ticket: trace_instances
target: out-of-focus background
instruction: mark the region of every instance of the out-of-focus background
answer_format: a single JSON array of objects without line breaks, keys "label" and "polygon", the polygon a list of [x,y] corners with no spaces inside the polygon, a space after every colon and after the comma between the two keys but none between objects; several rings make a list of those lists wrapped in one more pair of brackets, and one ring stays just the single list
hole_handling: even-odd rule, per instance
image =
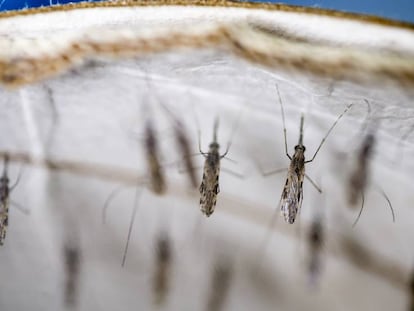
[{"label": "out-of-focus background", "polygon": [[[374,0],[356,1],[326,1],[304,0],[297,0],[293,1],[255,1],[257,2],[282,3],[292,5],[315,7],[342,11],[375,15],[401,21],[414,22],[414,1],[410,0],[396,0],[378,1]],[[16,10],[20,9],[44,6],[78,2],[98,2],[94,0],[83,1],[55,0],[0,0],[0,11],[9,10]]]},{"label": "out-of-focus background", "polygon": [[[240,7],[184,5],[149,5],[100,7],[21,14],[0,17],[0,174],[6,169],[5,154],[10,158],[8,176],[11,185],[20,180],[10,195],[10,209],[0,209],[0,220],[7,224],[7,235],[0,249],[0,310],[54,311],[59,310],[148,310],[188,311],[359,310],[414,310],[413,186],[414,166],[414,31],[411,26],[377,21],[257,7]],[[289,162],[285,154],[284,126],[286,122],[287,146],[291,155],[298,140],[300,115],[304,115],[303,135],[308,160],[326,138],[314,162],[306,166],[306,172],[323,190],[321,195],[306,179],[303,185],[303,205],[294,225],[287,224],[277,212]],[[217,205],[209,219],[200,212],[199,203],[204,157],[195,155],[202,149],[205,154],[213,137],[214,119],[220,119],[217,137],[221,154],[229,146],[229,158],[222,160]],[[168,188],[163,196],[153,190],[147,158],[149,154],[158,155]],[[367,169],[367,184],[357,204],[347,203],[355,172],[361,172],[361,162]],[[194,159],[195,184],[191,188],[182,159]],[[376,136],[373,156],[360,160],[366,141]],[[187,156],[176,143],[180,128],[189,140]],[[152,125],[160,151],[150,151],[148,128]],[[353,105],[328,136],[329,128],[349,104]],[[363,202],[365,206],[357,226],[353,226]],[[276,84],[286,113],[282,118]],[[265,177],[266,173],[279,169],[285,172]],[[408,15],[413,10],[398,7]]]}]

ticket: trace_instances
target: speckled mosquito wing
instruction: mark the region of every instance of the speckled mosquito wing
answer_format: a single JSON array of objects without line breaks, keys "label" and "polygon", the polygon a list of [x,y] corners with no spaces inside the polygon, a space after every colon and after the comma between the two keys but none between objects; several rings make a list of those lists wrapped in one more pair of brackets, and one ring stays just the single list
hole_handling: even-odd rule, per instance
[{"label": "speckled mosquito wing", "polygon": [[298,165],[295,160],[297,159],[293,158],[291,166],[288,172],[288,177],[287,177],[285,186],[284,186],[281,198],[281,212],[287,222],[291,224],[295,222],[296,217],[301,208],[303,199],[303,190],[304,168],[304,162],[301,169],[294,167]]},{"label": "speckled mosquito wing", "polygon": [[0,245],[3,245],[6,238],[7,231],[9,219],[9,199],[7,198],[2,198],[0,204]]},{"label": "speckled mosquito wing", "polygon": [[[0,310],[62,310],[65,306],[65,264],[62,254],[62,236],[74,233],[82,250],[82,266],[76,279],[76,306],[83,310],[155,309],[151,281],[156,260],[153,247],[161,230],[166,231],[174,249],[174,262],[169,268],[168,299],[163,300],[165,310],[204,310],[209,299],[212,266],[216,260],[215,250],[226,249],[233,257],[231,289],[218,305],[225,310],[311,310],[403,310],[407,303],[407,276],[411,270],[407,264],[413,256],[413,250],[400,247],[412,244],[412,208],[406,204],[414,201],[412,189],[414,136],[407,136],[405,143],[405,160],[390,168],[389,154],[394,155],[401,137],[413,126],[412,90],[414,83],[414,27],[407,24],[335,12],[278,5],[206,0],[202,1],[138,1],[84,3],[0,14],[0,132],[0,157],[10,154],[11,168],[24,164],[27,177],[13,194],[13,201],[30,203],[34,217],[24,217],[14,213],[6,244],[0,250],[0,275],[8,282],[0,282]],[[286,167],[280,112],[275,102],[275,84],[282,91],[286,112],[286,128],[295,135],[299,112],[306,112],[306,152],[313,153],[329,127],[346,105],[356,103],[335,129],[335,139],[329,139],[308,171],[314,179],[324,179],[324,192],[327,196],[324,254],[328,263],[319,284],[322,290],[317,296],[308,293],[295,247],[299,241],[293,226],[277,225],[263,257],[262,264],[254,279],[247,273],[258,256],[257,247],[274,212],[275,203],[285,182],[285,176],[274,176],[275,180],[264,179],[251,165],[255,156],[264,164]],[[222,170],[235,168],[246,175],[244,179],[220,178],[219,211],[208,221],[200,215],[199,194],[188,185],[187,176],[168,164],[183,161],[174,140],[158,134],[159,163],[169,187],[151,185],[158,191],[148,191],[149,171],[145,145],[132,141],[130,132],[145,133],[145,117],[138,112],[152,105],[151,121],[161,134],[171,129],[170,120],[151,100],[147,80],[161,101],[185,125],[190,141],[197,142],[197,127],[203,132],[202,142],[211,141],[210,130],[216,116],[220,118],[220,133],[217,143],[224,147],[231,135],[235,117],[242,107],[249,107],[232,140],[231,157],[237,164],[222,161]],[[350,231],[353,215],[347,214],[346,183],[350,167],[337,155],[355,150],[347,140],[367,113],[363,98],[368,98],[382,124],[376,135],[378,152],[371,160],[372,181],[379,180],[398,211],[399,221],[394,227],[376,206],[383,204],[383,198],[370,194],[364,219],[355,231]],[[124,246],[136,186],[143,190],[128,252],[128,265],[119,268],[119,255]],[[103,204],[113,189],[122,186],[127,189],[113,199],[104,225],[99,221]],[[206,207],[211,213],[218,190],[215,178],[209,180],[210,202]],[[310,227],[309,207],[301,211],[303,233]],[[317,203],[306,185],[304,192],[307,207]],[[199,184],[203,171],[202,157],[195,157]],[[46,88],[51,90],[56,113],[52,111]],[[191,112],[193,107],[201,115],[198,127]],[[196,143],[189,152],[197,153]]]}]

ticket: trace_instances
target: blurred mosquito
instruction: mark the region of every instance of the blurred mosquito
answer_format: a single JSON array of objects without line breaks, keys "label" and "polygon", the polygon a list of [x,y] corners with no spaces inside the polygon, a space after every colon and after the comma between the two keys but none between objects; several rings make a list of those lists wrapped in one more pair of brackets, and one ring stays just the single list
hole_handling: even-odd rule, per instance
[{"label": "blurred mosquito", "polygon": [[[200,200],[200,208],[203,214],[204,214],[208,217],[213,213],[216,205],[217,200],[217,196],[220,191],[219,183],[220,167],[220,160],[226,157],[228,153],[231,146],[231,140],[230,140],[224,153],[220,156],[219,150],[220,146],[217,141],[217,134],[219,123],[218,117],[216,118],[214,123],[213,136],[213,140],[209,146],[209,151],[206,153],[201,150],[201,143],[199,137],[199,152],[205,157],[205,161],[203,171],[202,181],[200,186],[199,191],[201,195]],[[230,171],[229,172],[239,177],[242,176],[238,174]],[[199,136],[200,138],[200,131]]]},{"label": "blurred mosquito", "polygon": [[65,304],[69,307],[73,307],[76,303],[77,289],[80,270],[81,256],[79,247],[77,245],[69,244],[64,245],[63,254],[64,258],[66,279],[65,286]]},{"label": "blurred mosquito", "polygon": [[[9,217],[10,195],[15,188],[19,182],[21,175],[21,170],[15,183],[11,186],[9,186],[8,169],[9,160],[9,156],[7,154],[4,158],[4,166],[2,175],[0,178],[0,247],[4,244],[8,227]],[[11,203],[24,213],[26,214],[29,212],[15,203],[13,202]]]},{"label": "blurred mosquito", "polygon": [[408,285],[409,285],[410,304],[410,309],[408,310],[413,311],[414,309],[414,271],[411,271],[409,283]]},{"label": "blurred mosquito", "polygon": [[158,143],[152,123],[148,120],[146,124],[145,131],[145,142],[144,144],[146,152],[146,157],[150,175],[150,179],[151,189],[154,193],[159,194],[164,194],[166,190],[166,185],[164,173],[163,168],[159,160],[159,152]]},{"label": "blurred mosquito", "polygon": [[185,167],[185,171],[186,171],[190,181],[191,187],[196,188],[198,183],[196,173],[196,171],[193,159],[193,155],[191,151],[191,143],[188,137],[186,129],[183,122],[182,122],[163,104],[161,100],[158,101],[161,106],[167,113],[174,123],[173,126],[174,133],[176,144],[181,154],[181,158],[183,159]]},{"label": "blurred mosquito", "polygon": [[321,270],[321,253],[324,241],[324,232],[322,223],[322,219],[321,215],[315,215],[310,227],[308,234],[309,254],[308,263],[308,267],[310,282],[312,285],[316,282]]},{"label": "blurred mosquito", "polygon": [[[358,149],[357,162],[355,168],[351,174],[349,179],[348,186],[349,191],[348,194],[348,201],[351,206],[355,206],[358,201],[358,194],[360,194],[362,199],[361,208],[357,217],[352,226],[355,227],[359,220],[361,216],[364,207],[365,201],[365,190],[367,186],[368,182],[368,177],[370,174],[370,158],[372,157],[374,146],[376,142],[375,135],[371,132],[366,135],[363,141],[359,150]],[[392,204],[390,200],[386,194],[382,189],[378,187],[378,190],[385,199],[391,211],[392,215],[393,222],[395,222],[395,215],[394,210]]]},{"label": "blurred mosquito", "polygon": [[169,278],[171,274],[172,254],[171,244],[170,240],[167,235],[164,233],[159,236],[157,240],[156,253],[156,266],[154,278],[153,288],[155,300],[155,304],[158,305],[164,304],[169,288]]},{"label": "blurred mosquito", "polygon": [[[305,174],[305,164],[309,163],[313,161],[331,132],[342,117],[350,108],[352,104],[347,106],[347,107],[339,116],[330,128],[322,140],[311,159],[306,161],[304,154],[306,149],[303,143],[303,137],[304,115],[302,114],[300,122],[300,132],[298,144],[295,147],[293,157],[288,154],[285,119],[283,106],[278,86],[276,85],[277,92],[281,108],[283,127],[284,134],[285,152],[290,161],[286,182],[280,200],[281,212],[287,222],[291,224],[295,223],[296,216],[301,208],[303,197],[303,181],[305,177],[309,180],[314,187],[321,193],[321,190],[309,176]],[[279,170],[266,173],[267,176],[281,171]]]},{"label": "blurred mosquito", "polygon": [[[375,129],[376,128],[370,127],[371,107],[368,100],[363,100],[367,105],[368,110],[366,119],[362,128],[362,132],[368,127],[367,133],[364,137],[362,142],[357,152],[356,163],[354,170],[352,170],[348,181],[348,202],[350,206],[354,206],[359,202],[359,194],[362,199],[361,208],[357,217],[352,226],[354,227],[360,219],[365,203],[365,191],[368,185],[368,181],[370,174],[370,167],[371,159],[373,156],[376,142]],[[387,202],[390,208],[392,214],[393,222],[395,222],[395,214],[391,202],[386,194],[382,189],[378,188],[378,189]]]},{"label": "blurred mosquito", "polygon": [[210,291],[208,298],[207,306],[206,311],[217,311],[224,310],[224,305],[229,292],[233,274],[233,270],[230,262],[226,259],[220,258],[215,264],[213,268],[213,275],[211,280]]}]

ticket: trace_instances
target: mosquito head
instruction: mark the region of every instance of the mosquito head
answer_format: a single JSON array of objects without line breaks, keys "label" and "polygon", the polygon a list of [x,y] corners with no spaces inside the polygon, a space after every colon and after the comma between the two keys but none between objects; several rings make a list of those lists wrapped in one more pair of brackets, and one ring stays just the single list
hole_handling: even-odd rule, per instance
[{"label": "mosquito head", "polygon": [[158,241],[157,249],[158,255],[158,259],[159,261],[164,263],[169,261],[171,257],[171,250],[169,241],[167,237],[168,236],[161,236]]},{"label": "mosquito head", "polygon": [[304,153],[306,150],[305,146],[301,144],[299,144],[294,147],[295,152],[300,151],[302,151]]},{"label": "mosquito head", "polygon": [[212,142],[209,146],[209,150],[210,152],[215,151],[219,149],[219,145],[218,143],[214,141],[215,142]]},{"label": "mosquito head", "polygon": [[362,157],[360,158],[369,158],[372,154],[375,142],[375,137],[373,133],[369,133],[365,138],[363,143],[360,156]]}]

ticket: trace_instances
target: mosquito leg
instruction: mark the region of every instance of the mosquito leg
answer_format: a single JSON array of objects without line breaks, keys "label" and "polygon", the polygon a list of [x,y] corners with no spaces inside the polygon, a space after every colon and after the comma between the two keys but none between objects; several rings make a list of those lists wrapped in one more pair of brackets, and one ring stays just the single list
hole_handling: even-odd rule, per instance
[{"label": "mosquito leg", "polygon": [[319,193],[322,193],[322,191],[320,187],[306,174],[305,175],[305,176],[308,180],[315,188]]},{"label": "mosquito leg", "polygon": [[106,216],[107,210],[108,208],[110,203],[114,198],[121,190],[125,190],[126,189],[124,186],[120,186],[112,191],[106,200],[102,209],[102,223],[105,224],[106,222]]},{"label": "mosquito leg", "polygon": [[320,144],[314,154],[311,160],[305,161],[305,163],[309,163],[313,161],[324,143],[330,134],[331,132],[337,124],[338,122],[343,116],[353,105],[354,104],[351,104],[347,106],[347,107],[339,116],[330,128],[325,136],[322,140]]},{"label": "mosquito leg", "polygon": [[10,204],[15,207],[21,212],[26,215],[29,215],[30,214],[30,210],[29,210],[21,205],[13,201],[10,201]]},{"label": "mosquito leg", "polygon": [[354,228],[359,220],[361,216],[364,206],[365,201],[365,197],[363,192],[361,192],[362,202],[360,211],[357,217],[352,226]]},{"label": "mosquito leg", "polygon": [[10,188],[9,192],[11,193],[15,188],[18,184],[20,180],[23,173],[23,166],[21,166],[19,172],[19,173],[15,182]]},{"label": "mosquito leg", "polygon": [[244,179],[245,176],[244,175],[230,170],[226,168],[221,168],[221,171],[228,173],[232,175],[241,179]]},{"label": "mosquito leg", "polygon": [[142,190],[138,189],[137,188],[134,203],[134,207],[132,212],[128,234],[126,243],[123,256],[122,263],[122,267],[124,267],[129,246],[130,239],[133,227],[135,221],[135,217],[138,210],[139,205],[138,204],[139,198],[142,192]]},{"label": "mosquito leg", "polygon": [[392,215],[393,222],[395,223],[395,215],[393,207],[389,198],[385,192],[381,187],[377,186],[376,187],[379,192],[380,192],[387,202],[391,211]]}]

